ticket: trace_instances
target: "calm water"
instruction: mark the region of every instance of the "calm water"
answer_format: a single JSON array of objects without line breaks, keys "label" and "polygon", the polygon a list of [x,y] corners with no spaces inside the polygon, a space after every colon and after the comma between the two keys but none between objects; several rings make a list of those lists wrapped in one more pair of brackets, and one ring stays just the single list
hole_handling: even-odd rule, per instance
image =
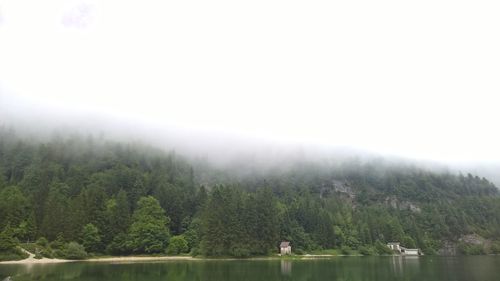
[{"label": "calm water", "polygon": [[0,281],[7,276],[12,276],[14,281],[29,280],[38,280],[119,281],[139,280],[144,281],[162,280],[177,281],[191,280],[224,281],[247,281],[300,280],[308,281],[321,280],[353,281],[360,280],[423,280],[427,281],[440,280],[456,280],[479,281],[500,280],[500,256],[478,256],[474,257],[431,257],[411,258],[389,257],[339,257],[331,259],[286,261],[277,260],[257,261],[177,261],[138,263],[86,263],[82,262],[66,264],[40,265],[0,265]]}]

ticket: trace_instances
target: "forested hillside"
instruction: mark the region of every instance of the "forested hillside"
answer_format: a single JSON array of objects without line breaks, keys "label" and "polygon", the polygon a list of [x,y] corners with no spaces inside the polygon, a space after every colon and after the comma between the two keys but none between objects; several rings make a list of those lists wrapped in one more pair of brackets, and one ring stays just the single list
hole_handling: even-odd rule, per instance
[{"label": "forested hillside", "polygon": [[[46,255],[67,256],[71,250],[118,255],[152,253],[178,254],[185,252],[210,256],[237,256],[264,255],[276,251],[280,240],[290,240],[296,253],[338,248],[347,253],[354,249],[363,254],[385,253],[385,242],[400,241],[407,247],[418,247],[428,254],[434,254],[445,245],[454,242],[462,253],[500,252],[500,199],[498,189],[487,180],[470,175],[457,175],[449,173],[436,173],[419,168],[386,163],[382,161],[349,161],[332,165],[311,162],[295,163],[288,168],[236,177],[231,177],[231,170],[218,170],[205,163],[194,163],[172,152],[165,152],[145,145],[111,142],[91,137],[66,137],[40,142],[18,137],[12,130],[1,129],[0,137],[0,251],[9,251],[15,244],[34,241],[54,251]],[[461,238],[474,235],[489,242],[480,244],[468,244]]]}]

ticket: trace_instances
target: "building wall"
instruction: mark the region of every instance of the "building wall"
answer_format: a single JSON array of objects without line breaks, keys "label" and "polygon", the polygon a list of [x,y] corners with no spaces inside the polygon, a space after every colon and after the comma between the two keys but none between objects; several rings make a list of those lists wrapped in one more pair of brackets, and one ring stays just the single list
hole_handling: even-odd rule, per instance
[{"label": "building wall", "polygon": [[282,247],[281,250],[281,254],[291,254],[291,247],[289,246],[287,247]]},{"label": "building wall", "polygon": [[405,255],[418,255],[418,249],[406,249],[405,251]]},{"label": "building wall", "polygon": [[401,251],[400,246],[398,245],[392,244],[388,244],[388,246],[391,250],[400,251]]}]

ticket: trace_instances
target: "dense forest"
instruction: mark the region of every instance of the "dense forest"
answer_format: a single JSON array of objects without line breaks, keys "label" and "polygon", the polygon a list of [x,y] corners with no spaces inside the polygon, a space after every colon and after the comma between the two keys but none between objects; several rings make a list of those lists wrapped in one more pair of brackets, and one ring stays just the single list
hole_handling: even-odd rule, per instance
[{"label": "dense forest", "polygon": [[56,137],[42,142],[17,136],[15,131],[3,128],[0,132],[0,252],[13,253],[15,246],[22,242],[27,247],[34,242],[43,250],[36,255],[76,258],[84,257],[87,253],[119,255],[161,253],[243,257],[276,253],[280,240],[291,241],[294,253],[317,252],[328,249],[340,249],[342,253],[387,254],[386,242],[399,241],[406,247],[417,247],[427,254],[438,254],[445,246],[455,245],[460,254],[500,253],[500,197],[497,188],[487,180],[476,176],[432,171],[409,165],[390,164],[381,160],[363,161],[355,160],[332,164],[311,161],[297,162],[286,168],[233,176],[231,169],[221,169],[145,145],[107,141],[90,136]]}]

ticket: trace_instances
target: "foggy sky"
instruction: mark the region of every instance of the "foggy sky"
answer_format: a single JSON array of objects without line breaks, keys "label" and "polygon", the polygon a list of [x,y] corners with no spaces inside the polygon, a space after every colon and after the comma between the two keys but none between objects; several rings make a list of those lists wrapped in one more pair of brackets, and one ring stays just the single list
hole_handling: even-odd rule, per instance
[{"label": "foggy sky", "polygon": [[92,128],[106,132],[112,131],[161,143],[165,141],[199,151],[216,149],[220,153],[257,149],[266,153],[265,143],[276,146],[339,147],[448,163],[500,163],[499,97],[500,91],[500,38],[498,34],[500,7],[499,1],[273,1],[134,1],[0,0],[0,124],[23,124],[41,129],[60,126]]}]

